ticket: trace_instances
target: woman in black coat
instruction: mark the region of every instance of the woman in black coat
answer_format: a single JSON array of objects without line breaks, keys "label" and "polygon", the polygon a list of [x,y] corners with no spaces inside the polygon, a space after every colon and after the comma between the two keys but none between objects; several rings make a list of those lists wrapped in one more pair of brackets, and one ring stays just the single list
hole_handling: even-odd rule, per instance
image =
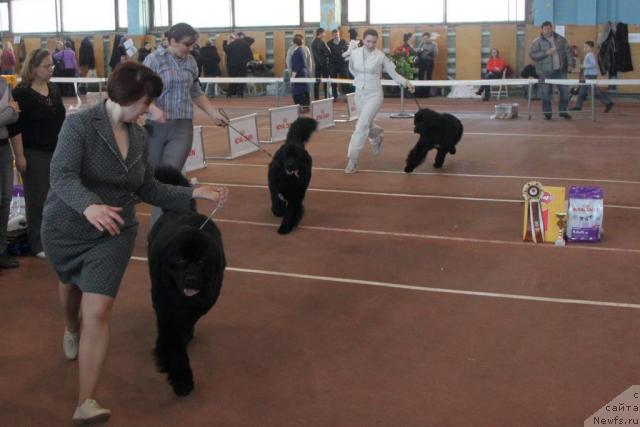
[{"label": "woman in black coat", "polygon": [[[220,76],[220,69],[219,65],[221,59],[215,46],[212,41],[208,41],[205,46],[201,48],[200,52],[203,71],[203,77],[215,77]],[[215,83],[208,83],[206,86],[206,95],[210,98],[215,97]]]}]

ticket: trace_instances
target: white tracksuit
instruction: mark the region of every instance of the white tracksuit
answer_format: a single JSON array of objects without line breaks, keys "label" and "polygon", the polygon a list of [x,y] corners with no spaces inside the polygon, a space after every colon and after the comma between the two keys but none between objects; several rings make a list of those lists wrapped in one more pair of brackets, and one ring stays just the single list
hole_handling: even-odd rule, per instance
[{"label": "white tracksuit", "polygon": [[365,47],[359,47],[351,52],[349,63],[349,70],[354,75],[355,101],[358,114],[358,118],[355,129],[350,141],[348,149],[348,157],[353,160],[357,159],[368,138],[374,139],[382,135],[384,131],[381,127],[375,125],[374,120],[383,102],[383,94],[381,82],[381,73],[383,69],[391,78],[402,86],[406,86],[406,79],[398,74],[393,63],[381,50],[375,49],[371,52],[367,51]]}]

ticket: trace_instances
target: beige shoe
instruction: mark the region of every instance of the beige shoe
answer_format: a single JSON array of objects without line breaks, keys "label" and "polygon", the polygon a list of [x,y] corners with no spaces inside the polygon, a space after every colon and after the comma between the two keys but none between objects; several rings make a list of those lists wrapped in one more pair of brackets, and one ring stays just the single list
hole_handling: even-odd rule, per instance
[{"label": "beige shoe", "polygon": [[78,357],[79,341],[80,337],[78,332],[73,333],[68,331],[65,327],[65,332],[63,338],[63,350],[65,355],[68,360],[74,360]]},{"label": "beige shoe", "polygon": [[110,418],[110,410],[103,408],[93,399],[86,399],[81,406],[78,406],[75,411],[73,416],[73,420],[76,425],[90,424],[94,423],[105,422]]},{"label": "beige shoe", "polygon": [[372,149],[373,155],[377,156],[381,154],[382,152],[382,145],[384,138],[384,134],[382,133],[377,137],[373,139],[372,140]]},{"label": "beige shoe", "polygon": [[357,160],[349,158],[348,163],[344,171],[345,174],[351,174],[356,173],[358,168],[357,164]]}]

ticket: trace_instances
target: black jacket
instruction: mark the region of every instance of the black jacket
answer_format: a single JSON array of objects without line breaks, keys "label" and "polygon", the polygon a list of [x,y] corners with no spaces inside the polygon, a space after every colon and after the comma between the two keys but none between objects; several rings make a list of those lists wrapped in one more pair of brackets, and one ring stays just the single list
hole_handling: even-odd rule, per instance
[{"label": "black jacket", "polygon": [[331,52],[327,45],[322,39],[318,38],[314,38],[312,45],[312,53],[314,61],[317,67],[328,67],[330,62]]},{"label": "black jacket", "polygon": [[109,64],[112,70],[121,62],[121,57],[127,53],[123,45],[125,40],[124,36],[120,35],[115,35],[114,40],[111,58]]},{"label": "black jacket", "polygon": [[340,39],[339,43],[335,44],[333,40],[329,41],[327,45],[330,51],[330,65],[333,67],[344,67],[346,64],[345,60],[342,55],[348,48],[347,43],[342,39]]},{"label": "black jacket", "polygon": [[95,69],[95,57],[93,45],[90,37],[86,37],[82,40],[79,52],[79,66],[86,66],[90,69]]},{"label": "black jacket", "polygon": [[227,68],[236,68],[245,67],[247,63],[253,59],[253,54],[250,45],[255,40],[249,37],[244,38],[239,38],[230,43],[225,40],[223,43],[223,48],[227,56]]},{"label": "black jacket", "polygon": [[623,23],[618,23],[616,29],[615,37],[616,45],[615,54],[616,70],[620,72],[626,72],[633,71],[633,67],[628,37],[628,25]]},{"label": "black jacket", "polygon": [[216,47],[217,46],[205,46],[201,48],[201,58],[203,69],[203,75],[206,77],[214,77],[220,75],[220,71],[219,64],[221,60]]},{"label": "black jacket", "polygon": [[138,52],[138,58],[140,63],[143,63],[147,56],[152,53],[152,50],[145,49],[143,46]]}]

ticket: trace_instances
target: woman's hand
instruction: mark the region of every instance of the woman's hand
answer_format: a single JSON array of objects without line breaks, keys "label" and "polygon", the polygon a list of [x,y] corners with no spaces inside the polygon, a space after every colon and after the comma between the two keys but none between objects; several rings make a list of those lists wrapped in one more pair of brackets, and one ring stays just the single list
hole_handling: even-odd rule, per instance
[{"label": "woman's hand", "polygon": [[111,236],[120,235],[120,229],[118,224],[124,225],[124,221],[120,215],[122,208],[105,205],[100,205],[94,204],[87,207],[83,213],[89,222],[98,230],[102,232],[106,230]]},{"label": "woman's hand", "polygon": [[8,102],[8,107],[12,108],[16,113],[20,113],[21,111],[19,105],[15,100],[12,100]]},{"label": "woman's hand", "polygon": [[202,186],[197,188],[193,192],[193,197],[197,199],[203,199],[212,201],[217,202],[222,205],[226,203],[228,198],[229,190],[225,187],[220,187]]},{"label": "woman's hand", "polygon": [[409,92],[413,94],[415,91],[415,87],[411,82],[407,80],[406,85],[406,86],[409,91]]},{"label": "woman's hand", "polygon": [[19,172],[24,174],[26,172],[27,168],[27,163],[26,159],[24,155],[16,155],[15,160],[16,168]]},{"label": "woman's hand", "polygon": [[167,120],[166,113],[153,103],[151,103],[148,108],[148,112],[150,116],[150,119],[159,123],[166,123]]}]

